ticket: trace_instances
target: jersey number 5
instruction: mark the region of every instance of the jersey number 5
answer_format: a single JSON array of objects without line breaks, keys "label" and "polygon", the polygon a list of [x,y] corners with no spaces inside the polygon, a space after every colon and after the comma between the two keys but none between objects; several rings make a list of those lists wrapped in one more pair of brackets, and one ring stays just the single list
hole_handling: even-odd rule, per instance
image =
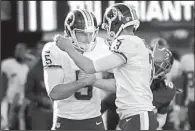
[{"label": "jersey number 5", "polygon": [[[78,100],[90,100],[92,98],[93,86],[85,86],[84,88],[88,89],[87,90],[87,94],[86,95],[82,95],[81,92],[76,92],[75,94],[75,98]],[[76,71],[76,80],[78,80],[78,77],[79,71]]]},{"label": "jersey number 5", "polygon": [[50,56],[49,55],[45,55],[46,64],[51,64],[52,62],[50,58],[49,59]]}]

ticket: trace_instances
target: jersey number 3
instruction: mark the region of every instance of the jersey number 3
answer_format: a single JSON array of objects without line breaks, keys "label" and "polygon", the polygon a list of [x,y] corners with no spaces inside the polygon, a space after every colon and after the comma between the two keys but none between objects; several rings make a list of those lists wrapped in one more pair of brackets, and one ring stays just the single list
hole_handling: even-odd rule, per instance
[{"label": "jersey number 3", "polygon": [[[76,92],[75,94],[75,98],[78,100],[90,100],[92,98],[93,86],[85,86],[87,87],[83,87],[87,89],[87,94],[85,95],[81,94],[81,92]],[[78,80],[78,77],[79,71],[76,71],[76,80]]]}]

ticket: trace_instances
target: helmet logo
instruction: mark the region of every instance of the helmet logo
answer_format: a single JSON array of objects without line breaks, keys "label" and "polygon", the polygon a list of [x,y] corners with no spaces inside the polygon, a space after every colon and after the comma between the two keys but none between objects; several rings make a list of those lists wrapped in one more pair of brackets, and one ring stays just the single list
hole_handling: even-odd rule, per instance
[{"label": "helmet logo", "polygon": [[106,19],[109,21],[114,21],[117,17],[117,9],[113,7],[113,8],[110,9],[112,10],[109,10],[106,16]]},{"label": "helmet logo", "polygon": [[74,24],[75,18],[74,14],[71,12],[70,12],[67,17],[66,22],[67,25],[72,26]]}]

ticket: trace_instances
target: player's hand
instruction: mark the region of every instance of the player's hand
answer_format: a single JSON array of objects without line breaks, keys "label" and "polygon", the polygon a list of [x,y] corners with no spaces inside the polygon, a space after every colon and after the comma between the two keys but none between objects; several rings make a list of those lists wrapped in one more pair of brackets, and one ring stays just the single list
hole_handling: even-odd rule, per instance
[{"label": "player's hand", "polygon": [[56,37],[55,35],[54,41],[55,41],[57,46],[62,50],[66,52],[70,52],[74,50],[74,48],[72,44],[72,40],[68,38],[65,38],[65,37],[61,35],[57,35]]},{"label": "player's hand", "polygon": [[88,85],[93,85],[93,84],[96,80],[96,75],[94,73],[93,75],[89,75],[84,78],[83,78],[78,81],[85,82],[83,83],[87,86]]},{"label": "player's hand", "polygon": [[89,77],[93,75],[94,74],[88,74],[81,70],[80,69],[78,76],[78,80],[81,79]]}]

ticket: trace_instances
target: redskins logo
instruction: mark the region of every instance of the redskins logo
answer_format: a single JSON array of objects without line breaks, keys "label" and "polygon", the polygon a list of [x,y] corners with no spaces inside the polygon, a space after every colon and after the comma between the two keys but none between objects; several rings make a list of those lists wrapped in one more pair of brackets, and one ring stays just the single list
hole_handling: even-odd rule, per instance
[{"label": "redskins logo", "polygon": [[113,7],[113,9],[112,7],[109,11],[108,9],[107,12],[106,19],[109,21],[114,21],[117,17],[117,9]]},{"label": "redskins logo", "polygon": [[72,26],[74,24],[75,18],[74,14],[71,12],[68,14],[66,21],[65,19],[65,24],[70,25],[68,26]]}]

